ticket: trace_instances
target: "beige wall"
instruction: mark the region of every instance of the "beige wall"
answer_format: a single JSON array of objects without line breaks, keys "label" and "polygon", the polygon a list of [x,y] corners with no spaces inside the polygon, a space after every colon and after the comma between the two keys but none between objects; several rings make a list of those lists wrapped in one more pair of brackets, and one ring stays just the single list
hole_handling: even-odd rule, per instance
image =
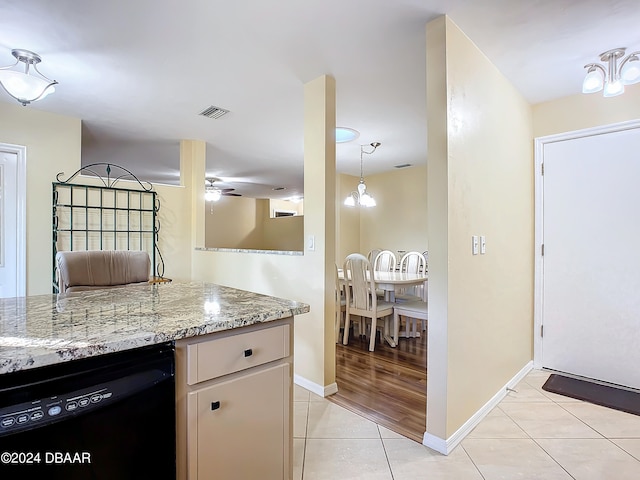
[{"label": "beige wall", "polygon": [[164,275],[176,281],[191,281],[191,258],[192,250],[190,232],[190,212],[191,208],[190,197],[190,190],[184,186],[154,185],[156,192],[161,203],[161,207],[158,216],[160,227],[158,245],[165,264]]},{"label": "beige wall", "polygon": [[[272,201],[268,199],[257,199],[245,197],[222,197],[218,202],[206,204],[205,211],[205,247],[210,248],[230,248],[266,250],[303,251],[303,216],[271,218]],[[282,202],[286,209],[295,209],[297,204],[289,202]]]},{"label": "beige wall", "polygon": [[342,267],[346,256],[352,253],[362,253],[360,249],[360,208],[346,207],[343,202],[346,197],[358,184],[359,178],[344,174],[337,174],[336,179],[336,261],[338,266]]},{"label": "beige wall", "polygon": [[304,247],[304,216],[300,215],[296,216],[275,218],[270,218],[270,216],[265,216],[263,223],[263,232],[264,248],[270,250],[295,251],[302,251]]},{"label": "beige wall", "polygon": [[263,218],[265,214],[265,206],[268,214],[268,204],[258,202],[255,198],[241,197],[223,197],[217,202],[213,203],[207,202],[205,209],[205,223],[206,227],[205,240],[205,246],[209,248],[234,248],[261,249],[263,232]]},{"label": "beige wall", "polygon": [[26,219],[27,295],[34,295],[52,292],[52,182],[56,181],[56,175],[61,172],[71,176],[80,166],[81,124],[79,119],[52,114],[21,106],[17,104],[0,102],[0,143],[14,144],[26,147],[26,192],[27,196],[26,209]]},{"label": "beige wall", "polygon": [[[429,297],[430,317],[427,433],[446,440],[487,402],[532,359],[533,237],[532,110],[528,103],[448,17],[441,17],[427,24],[427,80],[429,168],[428,181],[428,205],[430,268]],[[471,255],[471,235],[486,235],[487,255]]]},{"label": "beige wall", "polygon": [[625,93],[619,96],[608,98],[602,97],[602,92],[586,95],[581,93],[555,100],[538,104],[533,107],[533,115],[534,137],[538,137],[616,123],[640,118],[640,84],[625,87]]},{"label": "beige wall", "polygon": [[[427,248],[427,166],[415,166],[403,169],[372,175],[366,177],[367,191],[373,195],[377,204],[374,208],[360,208],[360,251],[364,254],[375,248],[392,250],[395,254],[399,250],[424,252]],[[357,185],[358,179],[354,177],[355,181],[353,188]]]}]

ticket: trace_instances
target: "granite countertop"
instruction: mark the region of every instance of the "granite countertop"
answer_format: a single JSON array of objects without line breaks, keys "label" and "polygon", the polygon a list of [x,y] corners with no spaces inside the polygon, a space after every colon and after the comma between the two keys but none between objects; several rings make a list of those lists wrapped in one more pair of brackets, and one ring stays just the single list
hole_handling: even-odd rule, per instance
[{"label": "granite countertop", "polygon": [[132,286],[57,295],[45,295],[0,299],[0,374],[32,368],[108,353],[271,321],[308,312],[310,305],[209,283],[174,283]]}]

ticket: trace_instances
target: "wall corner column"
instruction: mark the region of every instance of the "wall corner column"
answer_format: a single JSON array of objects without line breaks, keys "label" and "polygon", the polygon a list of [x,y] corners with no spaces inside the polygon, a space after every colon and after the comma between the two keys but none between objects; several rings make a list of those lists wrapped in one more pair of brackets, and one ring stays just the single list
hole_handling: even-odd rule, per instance
[{"label": "wall corner column", "polygon": [[[296,352],[298,356],[296,363],[306,370],[296,373],[324,387],[328,395],[335,386],[335,293],[335,249],[336,222],[335,203],[336,175],[335,155],[336,93],[335,78],[324,75],[304,84],[304,229],[305,241],[304,246],[305,264],[309,275],[318,279],[313,281],[314,291],[309,320],[313,323],[297,330],[296,337],[299,347]],[[309,249],[309,237],[314,237],[314,250]]]},{"label": "wall corner column", "polygon": [[192,249],[205,246],[205,204],[204,200],[206,167],[206,142],[199,140],[180,140],[180,181],[182,186],[186,187],[191,205],[191,218],[190,222],[191,232],[191,245]]},{"label": "wall corner column", "polygon": [[447,429],[448,344],[448,159],[448,130],[447,54],[446,50],[447,16],[441,16],[426,24],[426,75],[428,170],[427,179],[427,220],[429,227],[429,287],[428,291],[429,313],[429,327],[427,369],[427,390],[428,394],[426,428],[423,444],[441,452],[446,449]]}]

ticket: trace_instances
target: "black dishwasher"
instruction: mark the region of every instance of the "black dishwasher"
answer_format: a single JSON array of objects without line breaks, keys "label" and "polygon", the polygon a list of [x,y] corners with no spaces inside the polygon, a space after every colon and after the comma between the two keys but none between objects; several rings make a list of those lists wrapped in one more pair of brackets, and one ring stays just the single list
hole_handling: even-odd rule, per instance
[{"label": "black dishwasher", "polygon": [[174,347],[170,342],[156,345],[0,375],[0,479],[28,478],[76,480],[95,479],[176,479],[175,445],[175,380]]}]

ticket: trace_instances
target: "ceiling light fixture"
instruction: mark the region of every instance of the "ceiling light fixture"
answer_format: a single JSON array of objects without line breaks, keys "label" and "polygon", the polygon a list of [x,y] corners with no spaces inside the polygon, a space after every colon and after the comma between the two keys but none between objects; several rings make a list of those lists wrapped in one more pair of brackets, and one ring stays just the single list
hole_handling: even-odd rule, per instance
[{"label": "ceiling light fixture", "polygon": [[[4,67],[0,67],[0,84],[8,94],[17,100],[24,106],[34,101],[40,100],[49,94],[54,92],[57,81],[49,79],[38,70],[37,64],[41,62],[41,57],[37,54],[28,50],[18,49],[14,49],[11,54],[16,58],[16,62],[12,65]],[[21,71],[22,66],[20,63],[24,64],[24,71]],[[16,66],[20,67],[15,70],[11,69]]]},{"label": "ceiling light fixture", "polygon": [[604,89],[603,97],[610,97],[619,95],[624,93],[624,86],[634,84],[640,82],[640,51],[633,52],[624,58],[626,48],[616,48],[600,54],[600,60],[606,65],[604,66],[598,63],[591,63],[584,66],[587,68],[587,73],[584,79],[582,93],[594,93]]},{"label": "ceiling light fixture", "polygon": [[352,141],[358,138],[360,134],[357,130],[351,128],[345,127],[336,127],[335,131],[336,139],[336,143],[344,143]]},{"label": "ceiling light fixture", "polygon": [[205,186],[205,201],[210,202],[216,202],[220,200],[222,195],[222,191],[214,186],[215,178],[207,178],[206,180],[210,184]]},{"label": "ceiling light fixture", "polygon": [[370,151],[364,151],[365,145],[360,145],[360,180],[356,191],[351,192],[344,201],[344,205],[351,207],[358,205],[366,207],[372,207],[376,206],[376,202],[370,194],[366,192],[366,186],[363,175],[363,154],[371,154],[382,144],[379,142],[373,142],[369,145],[374,148]]}]

